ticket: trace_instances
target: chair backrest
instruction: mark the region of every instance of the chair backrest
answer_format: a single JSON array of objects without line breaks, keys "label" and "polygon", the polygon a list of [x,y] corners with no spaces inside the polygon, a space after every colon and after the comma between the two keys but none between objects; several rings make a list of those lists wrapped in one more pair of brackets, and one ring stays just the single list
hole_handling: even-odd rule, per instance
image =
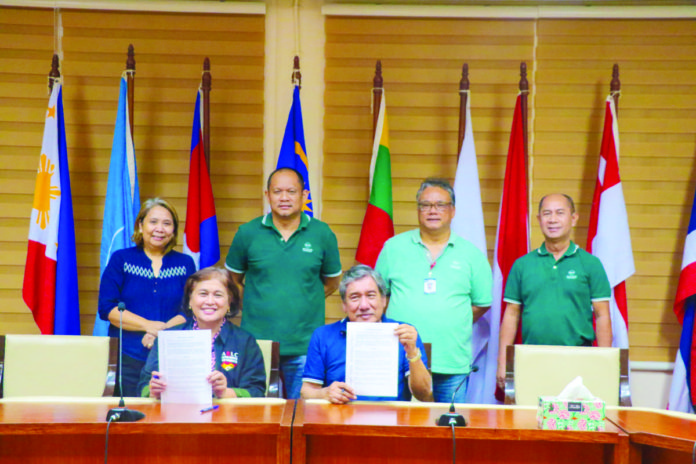
[{"label": "chair backrest", "polygon": [[39,396],[70,396],[89,397],[112,396],[114,387],[118,353],[118,340],[107,337],[42,335],[5,335],[0,342],[4,347],[4,355],[0,372],[2,387],[2,397]]},{"label": "chair backrest", "polygon": [[579,347],[525,345],[507,346],[506,404],[537,405],[539,396],[554,396],[559,394],[568,383],[578,376],[582,377],[583,383],[593,395],[604,400],[607,406],[631,406],[630,391],[628,384],[628,351],[617,348]]},{"label": "chair backrest", "polygon": [[268,340],[256,340],[261,350],[264,361],[266,376],[266,397],[271,397],[278,398],[283,397],[283,393],[282,384],[280,378],[280,366],[279,343],[280,342]]}]

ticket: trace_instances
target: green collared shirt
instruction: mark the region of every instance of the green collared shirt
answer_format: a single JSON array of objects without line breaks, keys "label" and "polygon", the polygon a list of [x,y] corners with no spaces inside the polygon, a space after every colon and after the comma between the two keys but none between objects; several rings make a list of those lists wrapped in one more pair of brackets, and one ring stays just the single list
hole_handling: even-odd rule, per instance
[{"label": "green collared shirt", "polygon": [[286,242],[275,226],[270,213],[240,226],[229,249],[225,265],[230,271],[245,275],[242,320],[241,326],[257,338],[279,341],[281,355],[305,355],[311,335],[315,329],[325,323],[325,297],[322,277],[334,277],[341,274],[341,266],[336,237],[327,224],[303,214],[298,228]]},{"label": "green collared shirt", "polygon": [[505,287],[504,302],[521,305],[522,339],[524,344],[578,346],[591,345],[595,338],[592,316],[593,312],[592,302],[609,300],[611,296],[611,289],[604,269],[599,259],[587,252],[571,241],[569,247],[558,261],[547,250],[545,244],[517,260],[511,270]]},{"label": "green collared shirt", "polygon": [[[472,360],[471,341],[473,317],[471,304],[487,308],[492,303],[492,273],[486,257],[471,243],[452,232],[448,242],[440,256],[433,260],[422,241],[419,230],[415,229],[395,236],[386,242],[375,267],[385,279],[390,288],[391,295],[387,313],[388,317],[414,325],[424,341],[432,344],[432,371],[441,374],[464,374],[469,372]],[[426,293],[426,279],[435,279],[435,291]]]}]

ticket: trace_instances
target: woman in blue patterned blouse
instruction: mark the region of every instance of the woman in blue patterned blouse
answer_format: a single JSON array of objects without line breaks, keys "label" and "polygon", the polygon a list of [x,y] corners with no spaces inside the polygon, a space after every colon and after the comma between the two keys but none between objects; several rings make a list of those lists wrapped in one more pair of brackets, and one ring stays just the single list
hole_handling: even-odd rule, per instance
[{"label": "woman in blue patterned blouse", "polygon": [[[173,250],[176,244],[179,220],[174,207],[163,199],[153,198],[144,202],[136,219],[132,239],[137,246],[117,251],[112,255],[101,278],[98,309],[100,318],[110,322],[109,336],[118,337],[119,317],[118,304],[122,302],[125,306],[123,313],[123,347],[122,386],[124,396],[138,396],[137,387],[139,376],[159,331],[186,322],[180,308],[184,285],[188,277],[195,272],[195,265],[191,257]],[[117,381],[116,396],[120,387]]]}]

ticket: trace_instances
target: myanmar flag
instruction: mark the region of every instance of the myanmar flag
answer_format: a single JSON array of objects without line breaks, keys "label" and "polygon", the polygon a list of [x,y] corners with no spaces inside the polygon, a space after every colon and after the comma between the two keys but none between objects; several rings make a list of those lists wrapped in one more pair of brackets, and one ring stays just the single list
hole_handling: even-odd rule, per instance
[{"label": "myanmar flag", "polygon": [[392,203],[392,192],[391,169],[388,128],[386,114],[385,97],[383,93],[381,100],[377,125],[375,133],[370,169],[370,196],[362,226],[359,242],[356,254],[356,261],[374,268],[375,264],[385,242],[394,235]]}]

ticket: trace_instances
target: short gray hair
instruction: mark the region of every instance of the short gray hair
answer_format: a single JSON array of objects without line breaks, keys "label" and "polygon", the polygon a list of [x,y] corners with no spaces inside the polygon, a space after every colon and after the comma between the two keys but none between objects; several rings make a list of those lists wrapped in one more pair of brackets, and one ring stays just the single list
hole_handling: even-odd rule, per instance
[{"label": "short gray hair", "polygon": [[361,264],[352,267],[344,273],[339,286],[339,291],[342,301],[345,301],[347,287],[354,282],[367,277],[371,277],[376,283],[382,297],[390,296],[386,283],[380,273],[369,266]]},{"label": "short gray hair", "polygon": [[455,206],[455,194],[453,189],[450,183],[445,178],[426,178],[421,184],[416,196],[417,201],[420,201],[420,198],[424,190],[429,187],[435,187],[440,188],[446,191],[449,195],[451,199],[452,206]]}]

